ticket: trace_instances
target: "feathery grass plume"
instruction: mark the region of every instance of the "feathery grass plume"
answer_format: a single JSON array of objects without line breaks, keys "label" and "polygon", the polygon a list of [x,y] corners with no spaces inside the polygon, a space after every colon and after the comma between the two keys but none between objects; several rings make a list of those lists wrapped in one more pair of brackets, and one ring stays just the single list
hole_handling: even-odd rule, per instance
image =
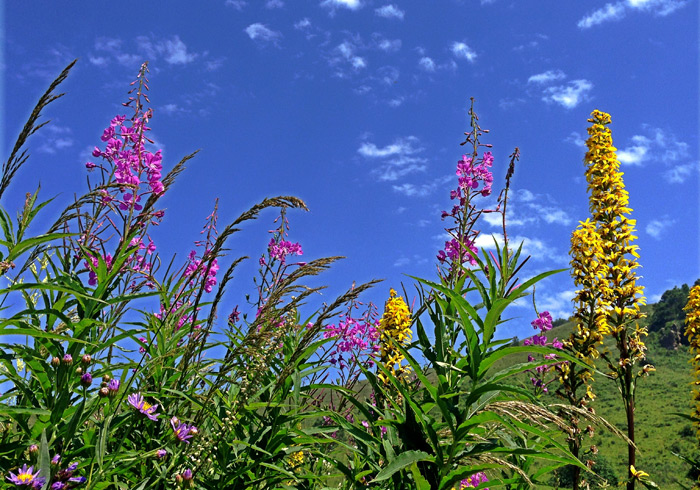
[{"label": "feathery grass plume", "polygon": [[[412,336],[411,326],[412,322],[411,313],[402,296],[397,296],[395,289],[390,289],[390,297],[386,303],[384,313],[380,322],[380,362],[393,376],[402,378],[407,376],[410,372],[410,366],[401,365],[405,358],[398,346],[406,347],[410,341]],[[385,374],[380,372],[378,376],[386,385],[389,381]]]},{"label": "feathery grass plume", "polygon": [[[650,373],[654,367],[647,365],[637,373],[633,371],[635,365],[644,361],[646,348],[642,338],[647,335],[647,330],[636,323],[644,316],[639,307],[645,303],[642,287],[637,285],[635,269],[639,268],[637,246],[633,245],[635,220],[630,219],[629,195],[625,188],[610,130],[611,116],[596,109],[588,120],[592,125],[588,129],[587,151],[584,161],[586,168],[585,174],[590,194],[589,203],[591,218],[581,223],[572,234],[571,263],[574,282],[579,288],[574,299],[575,306],[576,329],[564,346],[593,367],[593,361],[599,354],[596,343],[602,343],[603,336],[613,336],[619,354],[615,360],[610,352],[599,353],[610,369],[609,377],[615,380],[621,393],[627,416],[629,441],[634,442],[634,413],[637,379]],[[579,370],[575,373],[564,373],[562,390],[573,405],[584,406],[595,397],[591,389],[592,370]],[[628,443],[628,467],[634,468],[636,456],[636,446]],[[632,490],[638,477],[629,469],[627,489]],[[586,395],[579,395],[576,390],[585,385]],[[581,438],[581,434],[573,443],[580,448]],[[574,489],[579,485],[575,480]]]}]

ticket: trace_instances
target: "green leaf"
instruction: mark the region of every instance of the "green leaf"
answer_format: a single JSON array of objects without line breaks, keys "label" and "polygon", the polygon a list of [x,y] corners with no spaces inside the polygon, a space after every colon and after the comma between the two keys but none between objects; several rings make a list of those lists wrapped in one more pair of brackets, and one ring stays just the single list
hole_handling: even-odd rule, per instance
[{"label": "green leaf", "polygon": [[45,409],[24,407],[8,406],[0,403],[0,415],[50,415],[51,411]]},{"label": "green leaf", "polygon": [[430,484],[421,474],[419,470],[416,461],[411,466],[411,472],[413,476],[414,481],[416,484],[418,490],[431,490]]},{"label": "green leaf", "polygon": [[397,472],[420,461],[434,461],[434,457],[422,451],[405,451],[392,461],[384,468],[379,473],[375,479],[369,483],[373,483],[386,480],[387,479]]}]

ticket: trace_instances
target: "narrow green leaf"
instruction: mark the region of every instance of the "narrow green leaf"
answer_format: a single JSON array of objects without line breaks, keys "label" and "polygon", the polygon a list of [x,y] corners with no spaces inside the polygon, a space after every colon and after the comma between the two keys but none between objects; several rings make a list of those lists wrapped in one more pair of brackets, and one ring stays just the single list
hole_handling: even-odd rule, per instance
[{"label": "narrow green leaf", "polygon": [[377,477],[369,483],[374,483],[388,479],[397,472],[420,461],[434,461],[434,457],[422,451],[406,451],[398,455],[398,457],[392,461],[378,473]]}]

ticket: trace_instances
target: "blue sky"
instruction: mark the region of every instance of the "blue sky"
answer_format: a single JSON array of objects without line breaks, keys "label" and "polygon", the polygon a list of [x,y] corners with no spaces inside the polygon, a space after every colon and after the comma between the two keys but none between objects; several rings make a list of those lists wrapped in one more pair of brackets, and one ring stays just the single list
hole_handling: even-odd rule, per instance
[{"label": "blue sky", "polygon": [[[571,230],[589,215],[582,161],[588,114],[595,108],[611,113],[613,136],[637,223],[644,286],[651,302],[669,287],[700,278],[699,238],[698,67],[698,3],[690,0],[622,0],[584,2],[483,0],[384,1],[374,0],[209,0],[196,4],[174,0],[161,2],[75,3],[53,2],[4,2],[4,63],[3,146],[5,156],[41,93],[70,60],[80,60],[61,90],[68,94],[47,110],[53,123],[31,139],[32,156],[2,203],[13,211],[40,181],[44,198],[59,195],[46,216],[50,222],[72,198],[86,190],[86,161],[112,116],[123,113],[121,105],[142,61],[149,60],[153,138],[163,151],[166,170],[194,149],[202,150],[162,202],[167,209],[165,221],[153,235],[161,253],[184,259],[218,196],[221,227],[263,197],[286,194],[304,198],[311,211],[290,213],[292,241],[300,241],[307,259],[336,254],[348,257],[317,282],[331,285],[319,302],[329,301],[353,282],[387,279],[365,298],[382,304],[390,288],[411,283],[405,274],[434,278],[436,255],[445,240],[440,211],[450,208],[449,194],[468,121],[469,97],[475,97],[481,125],[491,131],[483,141],[493,144],[495,185],[500,188],[510,154],[517,145],[522,153],[513,183],[510,236],[524,241],[532,273],[567,266]],[[239,272],[226,298],[225,310],[243,302],[275,218],[272,211],[231,240],[232,254],[254,257]],[[536,292],[540,308],[568,317],[574,287],[566,272],[542,283]],[[501,335],[531,335],[532,306],[526,302],[510,311],[515,318]],[[485,219],[479,223],[484,244],[500,227]]]}]

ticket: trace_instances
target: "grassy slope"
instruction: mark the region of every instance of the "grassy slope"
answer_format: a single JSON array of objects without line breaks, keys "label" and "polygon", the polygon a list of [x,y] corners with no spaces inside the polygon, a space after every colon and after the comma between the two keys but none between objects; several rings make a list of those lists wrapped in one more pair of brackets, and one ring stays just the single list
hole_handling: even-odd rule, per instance
[{"label": "grassy slope", "polygon": [[[657,369],[647,378],[641,379],[637,391],[637,407],[635,415],[636,439],[639,450],[636,467],[649,473],[662,489],[676,490],[682,488],[677,482],[687,483],[686,474],[690,466],[673,455],[672,451],[686,456],[697,453],[698,444],[691,423],[670,413],[677,412],[689,413],[692,406],[691,383],[693,379],[688,349],[683,346],[677,350],[665,349],[657,344],[652,333],[648,341],[648,359]],[[593,406],[598,413],[626,433],[626,419],[622,399],[614,382],[597,376],[594,389],[598,397]],[[600,453],[612,463],[618,476],[623,478],[626,474],[627,448],[623,441],[606,431],[598,431],[590,443],[598,446]],[[569,322],[554,328],[548,335],[549,339],[567,337],[573,327]],[[605,345],[614,353],[614,344],[607,338]],[[507,363],[521,362],[525,359],[516,359],[514,355]],[[602,362],[598,368],[605,373],[605,367]],[[647,307],[649,316],[654,305]],[[550,396],[552,402],[557,402],[556,397]]]}]

